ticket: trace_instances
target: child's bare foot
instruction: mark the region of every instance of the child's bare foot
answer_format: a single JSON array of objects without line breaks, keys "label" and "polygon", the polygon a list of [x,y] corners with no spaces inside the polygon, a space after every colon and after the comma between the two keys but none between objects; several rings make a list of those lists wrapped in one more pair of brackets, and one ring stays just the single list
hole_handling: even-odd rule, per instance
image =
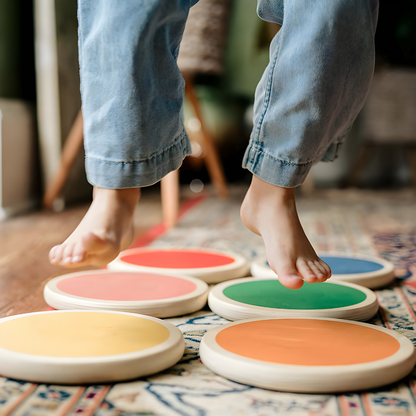
[{"label": "child's bare foot", "polygon": [[120,251],[127,249],[132,242],[134,234],[133,223],[133,214],[140,196],[140,188],[135,188],[115,190],[95,187],[93,201],[88,211],[78,226],[65,242],[52,248],[49,254],[49,259],[52,264],[68,267],[79,267],[87,265],[104,266],[117,257]]},{"label": "child's bare foot", "polygon": [[252,182],[241,207],[241,217],[244,224],[252,231],[262,236],[265,244],[268,261],[271,267],[277,274],[280,282],[288,288],[297,289],[303,286],[303,280],[309,283],[322,282],[328,279],[332,275],[329,266],[319,259],[307,238],[300,223],[296,210],[294,188],[283,188],[268,183],[253,175]]}]

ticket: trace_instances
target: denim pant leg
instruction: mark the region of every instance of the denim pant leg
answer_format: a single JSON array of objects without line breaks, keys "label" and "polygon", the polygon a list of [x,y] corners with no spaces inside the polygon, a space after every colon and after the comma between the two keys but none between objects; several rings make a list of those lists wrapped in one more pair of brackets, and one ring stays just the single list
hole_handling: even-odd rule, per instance
[{"label": "denim pant leg", "polygon": [[84,139],[86,154],[86,169],[89,182],[96,186],[115,189],[146,186],[155,183],[168,173],[180,166],[185,156],[191,152],[190,144],[184,128],[182,113],[184,82],[176,63],[180,43],[189,9],[197,1],[191,0],[79,0],[79,43],[82,109],[84,117]]},{"label": "denim pant leg", "polygon": [[295,187],[303,182],[312,165],[320,160],[333,160],[346,133],[363,105],[371,83],[374,66],[374,37],[378,13],[378,0],[258,0],[258,14],[264,20],[283,24],[270,46],[270,61],[256,90],[254,110],[254,127],[242,165],[264,181],[283,187]]}]

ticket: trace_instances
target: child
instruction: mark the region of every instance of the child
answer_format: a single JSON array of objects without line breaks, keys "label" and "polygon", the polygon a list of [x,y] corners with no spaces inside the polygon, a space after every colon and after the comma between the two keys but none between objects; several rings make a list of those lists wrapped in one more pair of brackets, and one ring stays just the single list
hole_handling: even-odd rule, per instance
[{"label": "child", "polygon": [[[285,286],[295,289],[300,288],[304,282],[324,282],[331,274],[329,267],[317,257],[300,224],[295,205],[294,188],[303,182],[312,165],[320,160],[330,161],[335,158],[346,132],[362,107],[371,82],[374,64],[374,36],[378,12],[378,0],[258,0],[258,14],[262,19],[283,25],[270,46],[270,61],[256,90],[254,109],[254,127],[242,165],[253,173],[252,181],[241,208],[241,219],[250,230],[262,236],[270,265]],[[81,86],[87,173],[90,183],[94,185],[93,203],[77,228],[63,244],[51,248],[50,263],[70,267],[90,265],[104,266],[132,243],[133,233],[132,222],[134,210],[140,195],[140,187],[154,184],[171,171],[179,168],[185,156],[191,152],[189,140],[183,126],[182,113],[184,82],[176,63],[180,43],[189,9],[197,1],[185,0],[125,0],[121,3],[110,0],[79,0],[79,39]]]}]

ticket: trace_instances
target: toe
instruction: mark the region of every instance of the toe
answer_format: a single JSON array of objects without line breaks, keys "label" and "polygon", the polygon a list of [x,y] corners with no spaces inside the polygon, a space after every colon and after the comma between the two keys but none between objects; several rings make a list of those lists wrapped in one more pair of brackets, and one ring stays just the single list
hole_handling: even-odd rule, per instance
[{"label": "toe", "polygon": [[72,258],[75,244],[65,244],[62,255],[62,258],[60,262],[61,265],[70,265],[72,262]]},{"label": "toe", "polygon": [[61,263],[63,255],[64,247],[63,245],[57,245],[59,246],[54,246],[51,250],[49,255],[50,261],[52,264],[56,265]]},{"label": "toe", "polygon": [[313,262],[314,264],[324,276],[327,276],[327,271],[323,265],[323,263],[322,265],[319,259],[318,260],[314,260]]},{"label": "toe", "polygon": [[84,247],[82,243],[80,242],[79,242],[75,244],[72,255],[72,264],[80,265],[85,261],[86,257],[86,252]]},{"label": "toe", "polygon": [[319,259],[314,261],[314,265],[317,267],[322,274],[322,279],[325,280],[326,280],[331,276],[330,269],[325,268],[323,263]]},{"label": "toe", "polygon": [[321,267],[325,270],[325,275],[328,277],[326,278],[330,278],[332,274],[330,267],[321,259],[319,259],[318,262]]},{"label": "toe", "polygon": [[52,248],[49,253],[49,261],[53,264],[54,264],[56,256],[56,253],[59,246],[56,246],[52,247]]},{"label": "toe", "polygon": [[291,265],[286,265],[276,270],[276,272],[278,276],[279,281],[286,287],[292,289],[298,289],[302,287],[303,285],[303,279],[299,276],[297,271],[295,267]]},{"label": "toe", "polygon": [[302,259],[298,259],[297,264],[296,262],[297,269],[301,277],[308,283],[316,283],[320,281],[319,277],[316,275],[314,269],[311,269],[311,268],[307,261],[306,261]]},{"label": "toe", "polygon": [[311,261],[307,261],[308,265],[310,268],[314,273],[316,277],[317,281],[322,282],[326,280],[327,279],[326,275],[316,263],[317,262]]}]

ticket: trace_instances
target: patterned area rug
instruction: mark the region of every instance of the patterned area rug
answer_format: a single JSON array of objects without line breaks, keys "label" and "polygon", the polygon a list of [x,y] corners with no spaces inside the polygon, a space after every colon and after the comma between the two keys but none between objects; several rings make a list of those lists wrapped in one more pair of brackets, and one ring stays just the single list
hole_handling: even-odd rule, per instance
[{"label": "patterned area rug", "polygon": [[[144,379],[107,386],[69,386],[39,385],[0,378],[0,415],[27,416],[77,415],[116,416],[150,415],[167,416],[183,415],[190,416],[267,416],[271,415],[310,416],[361,416],[416,415],[416,372],[397,384],[375,390],[341,395],[292,394],[265,390],[232,382],[212,373],[200,362],[198,352],[200,341],[206,330],[228,322],[206,309],[194,314],[168,320],[182,329],[186,342],[186,352],[179,363],[163,373]],[[310,239],[317,250],[367,253],[380,255],[396,264],[398,278],[393,286],[376,292],[381,308],[371,323],[394,329],[416,342],[416,195],[410,191],[386,193],[347,191],[316,192],[313,197],[300,199],[298,205],[302,222]],[[154,239],[163,229],[154,230],[137,244],[149,243],[155,247],[197,247],[239,252],[251,260],[265,254],[262,240],[245,229],[239,218],[239,208],[244,192],[237,189],[227,201],[210,198],[202,199],[184,214],[178,226]]]}]

